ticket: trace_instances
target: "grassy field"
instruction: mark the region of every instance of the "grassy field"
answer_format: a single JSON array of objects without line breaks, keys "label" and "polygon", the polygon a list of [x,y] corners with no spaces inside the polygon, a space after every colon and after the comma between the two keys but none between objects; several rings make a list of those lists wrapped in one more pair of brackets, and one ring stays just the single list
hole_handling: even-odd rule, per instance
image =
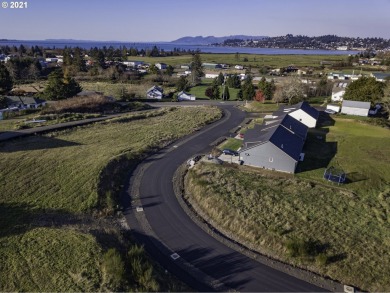
[{"label": "grassy field", "polygon": [[[205,95],[205,92],[208,87],[212,85],[213,79],[204,79],[206,78],[202,79],[202,83],[199,85],[192,87],[188,92],[194,95],[198,98],[202,99],[206,99],[209,100],[210,98]],[[239,90],[240,89],[230,88],[229,87],[230,100],[229,98],[230,101],[237,100],[237,94]],[[221,96],[223,92],[223,88],[221,85],[220,87],[220,94]]]},{"label": "grassy field", "polygon": [[[200,54],[202,62],[211,63],[218,63],[234,65],[239,64],[246,66],[259,67],[268,66],[274,68],[287,67],[285,66],[293,65],[301,67],[307,66],[314,67],[319,67],[321,61],[345,61],[348,56],[338,55],[271,55],[249,54],[240,54],[238,61],[234,54]],[[178,66],[182,64],[189,64],[192,59],[191,55],[183,55],[185,56],[163,57],[129,57],[129,59],[142,61],[153,64],[162,62],[174,66]],[[243,61],[245,57],[249,61]]]},{"label": "grassy field", "polygon": [[[157,110],[148,114],[132,114],[105,122],[40,136],[36,136],[0,143],[1,170],[0,174],[0,291],[92,291],[143,290],[148,291],[167,290],[165,277],[156,282],[156,268],[145,267],[145,272],[138,272],[139,282],[125,283],[118,287],[112,286],[107,275],[107,271],[102,262],[102,254],[114,243],[121,242],[116,240],[122,233],[112,230],[112,222],[108,221],[105,226],[98,223],[91,227],[98,220],[91,216],[87,221],[79,218],[92,213],[106,195],[101,189],[102,171],[117,158],[135,159],[144,153],[161,146],[172,140],[187,134],[221,115],[217,108],[189,108]],[[140,262],[141,258],[129,261],[130,268],[133,261]],[[148,263],[142,262],[140,269]],[[152,285],[141,285],[141,281]],[[132,274],[126,276],[131,279]]]},{"label": "grassy field", "polygon": [[[390,246],[390,152],[388,147],[390,140],[390,133],[388,129],[363,124],[353,120],[336,119],[335,125],[323,127],[310,133],[305,151],[306,155],[304,164],[299,165],[300,172],[295,176],[270,172],[244,167],[217,166],[202,164],[197,166],[188,173],[187,182],[188,196],[210,217],[224,230],[235,235],[249,246],[274,257],[369,291],[390,291],[390,257],[388,253]],[[337,186],[322,179],[324,168],[330,165],[341,167],[347,172],[348,184]]]}]

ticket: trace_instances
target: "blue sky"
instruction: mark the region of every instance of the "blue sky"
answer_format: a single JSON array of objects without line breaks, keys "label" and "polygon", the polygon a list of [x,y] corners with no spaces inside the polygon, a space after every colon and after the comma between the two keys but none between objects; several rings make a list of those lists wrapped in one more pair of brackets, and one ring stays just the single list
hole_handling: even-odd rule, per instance
[{"label": "blue sky", "polygon": [[29,3],[27,9],[0,8],[0,38],[33,40],[50,39],[75,39],[107,41],[170,41],[185,36],[210,35],[221,36],[238,34],[276,36],[285,35],[289,33],[316,36],[327,34],[335,34],[341,36],[366,37],[381,37],[390,39],[390,0],[233,0],[104,0],[24,0]]}]

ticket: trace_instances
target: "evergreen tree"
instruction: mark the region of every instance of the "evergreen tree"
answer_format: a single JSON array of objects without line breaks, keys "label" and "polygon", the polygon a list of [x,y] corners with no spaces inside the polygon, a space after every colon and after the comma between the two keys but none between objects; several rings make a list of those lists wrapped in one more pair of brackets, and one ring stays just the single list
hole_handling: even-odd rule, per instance
[{"label": "evergreen tree", "polygon": [[191,71],[192,81],[193,85],[196,85],[200,83],[202,75],[203,77],[204,75],[201,58],[199,52],[197,52],[193,55],[191,65]]},{"label": "evergreen tree", "polygon": [[222,85],[224,83],[225,79],[223,74],[221,73],[223,72],[220,72],[217,78],[217,83],[218,85]]},{"label": "evergreen tree", "polygon": [[9,72],[4,64],[0,62],[0,93],[5,93],[11,90],[13,86],[13,81]]},{"label": "evergreen tree", "polygon": [[185,76],[181,76],[178,81],[176,85],[177,92],[178,91],[187,91],[189,88],[189,84],[187,78]]},{"label": "evergreen tree", "polygon": [[376,81],[375,77],[362,77],[357,80],[349,84],[344,95],[344,100],[367,101],[372,103],[379,102],[384,95],[384,91],[386,84],[382,82]]},{"label": "evergreen tree", "polygon": [[249,101],[247,100],[252,100],[255,95],[255,89],[252,82],[253,79],[252,78],[250,75],[248,75],[242,87],[243,99]]},{"label": "evergreen tree", "polygon": [[82,90],[81,86],[72,78],[68,77],[64,77],[62,70],[57,70],[48,75],[48,82],[46,87],[42,93],[42,97],[49,100],[59,100],[68,98],[74,96]]}]

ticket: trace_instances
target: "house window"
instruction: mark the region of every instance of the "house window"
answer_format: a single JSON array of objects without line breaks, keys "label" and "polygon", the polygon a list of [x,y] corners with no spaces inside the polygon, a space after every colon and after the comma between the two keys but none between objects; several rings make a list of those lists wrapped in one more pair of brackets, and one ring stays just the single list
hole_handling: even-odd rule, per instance
[{"label": "house window", "polygon": [[270,161],[272,164],[273,160],[273,157],[270,157],[269,159],[269,163]]}]

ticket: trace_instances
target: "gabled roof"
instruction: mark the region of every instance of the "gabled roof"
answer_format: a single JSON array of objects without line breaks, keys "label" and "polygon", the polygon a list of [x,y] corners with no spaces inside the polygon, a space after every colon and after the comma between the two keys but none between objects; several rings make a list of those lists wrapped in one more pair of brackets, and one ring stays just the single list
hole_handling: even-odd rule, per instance
[{"label": "gabled roof", "polygon": [[370,109],[371,105],[370,102],[353,101],[349,100],[344,100],[342,104],[342,107],[361,108],[359,109]]},{"label": "gabled roof", "polygon": [[273,114],[276,116],[283,114],[287,114],[291,113],[300,109],[312,117],[317,120],[319,116],[319,112],[314,108],[310,106],[308,102],[304,101],[293,105],[286,105],[280,106],[279,110],[274,112]]},{"label": "gabled roof", "polygon": [[372,76],[376,78],[377,79],[383,80],[389,77],[390,77],[390,73],[376,72],[377,73],[372,73]]},{"label": "gabled roof", "polygon": [[244,139],[245,138],[244,142],[248,146],[240,150],[240,154],[241,153],[249,149],[263,144],[267,142],[270,142],[289,156],[296,161],[298,161],[301,152],[304,144],[304,140],[299,136],[295,134],[291,131],[282,125],[280,124],[267,127],[263,128],[259,126],[245,133]]},{"label": "gabled roof", "polygon": [[8,96],[6,97],[8,105],[9,104],[40,104],[46,102],[46,101],[41,99],[32,97],[16,96]]},{"label": "gabled roof", "polygon": [[163,93],[163,89],[162,88],[157,86],[154,86],[150,88],[146,91],[149,92],[154,91],[158,91],[162,93]]},{"label": "gabled roof", "polygon": [[310,106],[308,102],[304,101],[297,104],[295,105],[299,108],[297,109],[301,109],[309,115],[315,119],[318,120],[319,115],[319,111]]},{"label": "gabled roof", "polygon": [[300,122],[294,118],[289,115],[286,115],[283,119],[280,124],[289,130],[293,131],[294,133],[304,139],[307,136],[308,128],[306,125]]}]

